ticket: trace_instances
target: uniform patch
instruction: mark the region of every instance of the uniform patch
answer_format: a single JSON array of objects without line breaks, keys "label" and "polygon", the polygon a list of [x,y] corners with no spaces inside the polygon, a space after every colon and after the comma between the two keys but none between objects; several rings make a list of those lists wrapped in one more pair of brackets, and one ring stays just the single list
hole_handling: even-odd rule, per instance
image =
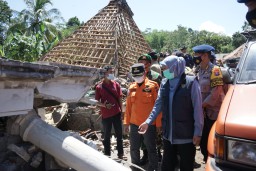
[{"label": "uniform patch", "polygon": [[214,67],[212,70],[210,79],[211,83],[210,82],[211,87],[221,86],[224,85],[223,81],[223,77],[221,71],[219,67]]},{"label": "uniform patch", "polygon": [[141,91],[146,92],[151,92],[151,89],[148,87],[146,87]]}]

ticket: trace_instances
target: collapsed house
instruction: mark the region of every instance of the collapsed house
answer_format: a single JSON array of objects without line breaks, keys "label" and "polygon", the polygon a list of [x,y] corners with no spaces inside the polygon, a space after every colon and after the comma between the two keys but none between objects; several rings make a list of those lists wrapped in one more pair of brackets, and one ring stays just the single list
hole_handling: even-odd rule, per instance
[{"label": "collapsed house", "polygon": [[[151,50],[150,46],[148,45],[138,27],[133,19],[133,13],[129,6],[125,0],[110,0],[109,4],[102,9],[93,17],[82,26],[81,26],[72,34],[62,41],[44,56],[39,60],[45,62],[56,62],[71,65],[86,66],[96,68],[102,68],[106,65],[113,65],[115,68],[115,75],[117,76],[117,80],[123,89],[128,88],[126,77],[130,69],[130,66],[137,62],[138,57],[142,54],[147,53]],[[101,130],[102,126],[99,117],[99,108],[85,105],[80,103],[69,103],[69,118],[62,123],[61,127],[64,129],[74,130],[79,131],[88,129],[97,130]],[[86,94],[86,98],[94,98],[94,92],[93,90]],[[125,104],[125,95],[122,100]]]},{"label": "collapsed house", "polygon": [[[125,0],[110,0],[109,4],[91,19],[72,34],[61,42],[36,63],[31,63],[16,61],[0,58],[0,128],[1,132],[0,141],[1,146],[0,151],[0,170],[17,171],[23,170],[30,171],[71,170],[84,171],[127,170],[127,169],[91,148],[86,145],[91,143],[87,138],[93,134],[100,140],[96,124],[99,119],[99,115],[96,115],[97,109],[84,102],[86,98],[93,96],[93,93],[88,93],[91,87],[100,76],[101,70],[105,65],[114,65],[116,69],[116,75],[121,77],[126,75],[131,65],[135,63],[141,54],[149,52],[150,48],[141,34],[132,17],[133,13]],[[58,129],[67,119],[67,115],[74,116],[80,115],[91,124],[86,126],[94,131],[90,132],[83,127],[71,130],[85,130],[78,135]],[[72,126],[82,125],[84,120],[80,120],[74,119]],[[97,148],[93,142],[91,146]],[[83,103],[82,107],[77,104]],[[75,107],[71,108],[73,102]],[[85,135],[83,139],[81,133]],[[100,165],[96,162],[101,161]],[[70,116],[67,120],[71,120]]]},{"label": "collapsed house", "polygon": [[51,51],[41,58],[41,61],[55,62],[83,66],[87,66],[97,68],[102,68],[106,65],[114,65],[116,68],[116,75],[121,76],[125,75],[129,70],[130,66],[135,63],[140,55],[144,53],[148,53],[151,49],[145,40],[132,17],[133,17],[133,13],[125,0],[110,0],[109,4],[101,10],[93,17],[82,26],[77,29],[74,33],[65,39],[52,49]]},{"label": "collapsed house", "polygon": [[228,66],[228,67],[232,68],[236,68],[237,63],[238,65],[239,60],[242,55],[244,48],[245,44],[243,44],[237,48],[229,54],[223,57],[222,62]]}]

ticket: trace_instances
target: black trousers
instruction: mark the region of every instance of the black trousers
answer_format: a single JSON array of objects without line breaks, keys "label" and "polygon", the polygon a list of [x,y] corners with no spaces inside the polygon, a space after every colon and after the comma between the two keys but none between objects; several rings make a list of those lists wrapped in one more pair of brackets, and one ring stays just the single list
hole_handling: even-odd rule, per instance
[{"label": "black trousers", "polygon": [[123,149],[123,143],[122,130],[122,126],[121,113],[118,114],[113,116],[105,119],[102,119],[103,128],[104,134],[103,133],[104,141],[103,139],[104,150],[104,154],[109,156],[111,155],[110,140],[111,136],[112,124],[114,127],[115,133],[117,140],[117,144],[118,156],[120,156],[124,154]]},{"label": "black trousers", "polygon": [[201,153],[202,153],[204,157],[203,161],[204,160],[206,163],[208,155],[207,146],[208,142],[208,138],[211,128],[215,121],[216,120],[212,120],[207,117],[204,120],[204,124],[201,140],[200,145]]},{"label": "black trousers", "polygon": [[178,159],[177,157],[179,154],[180,158],[180,171],[193,171],[194,167],[193,168],[195,153],[195,147],[193,143],[181,144],[171,144],[171,142],[165,139],[163,141],[164,146],[162,147],[164,148],[162,161],[162,165],[161,167],[162,171],[175,171],[175,169],[178,164]]}]

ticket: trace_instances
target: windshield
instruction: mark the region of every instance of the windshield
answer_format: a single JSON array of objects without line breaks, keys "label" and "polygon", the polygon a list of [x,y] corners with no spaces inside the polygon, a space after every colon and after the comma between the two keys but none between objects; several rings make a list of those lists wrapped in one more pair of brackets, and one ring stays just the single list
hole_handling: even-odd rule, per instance
[{"label": "windshield", "polygon": [[238,80],[238,82],[243,83],[255,83],[256,81],[256,43],[253,43],[250,48],[247,56],[241,69],[241,74]]}]

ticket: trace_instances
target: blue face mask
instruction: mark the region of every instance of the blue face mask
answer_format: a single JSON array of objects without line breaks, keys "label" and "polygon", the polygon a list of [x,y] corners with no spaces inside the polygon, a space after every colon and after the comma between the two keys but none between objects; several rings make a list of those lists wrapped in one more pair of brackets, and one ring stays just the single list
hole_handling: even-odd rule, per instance
[{"label": "blue face mask", "polygon": [[115,79],[114,74],[108,74],[107,78],[110,80],[114,80]]},{"label": "blue face mask", "polygon": [[169,69],[165,70],[163,72],[164,77],[171,80],[172,79],[174,78],[174,73],[169,71]]}]

